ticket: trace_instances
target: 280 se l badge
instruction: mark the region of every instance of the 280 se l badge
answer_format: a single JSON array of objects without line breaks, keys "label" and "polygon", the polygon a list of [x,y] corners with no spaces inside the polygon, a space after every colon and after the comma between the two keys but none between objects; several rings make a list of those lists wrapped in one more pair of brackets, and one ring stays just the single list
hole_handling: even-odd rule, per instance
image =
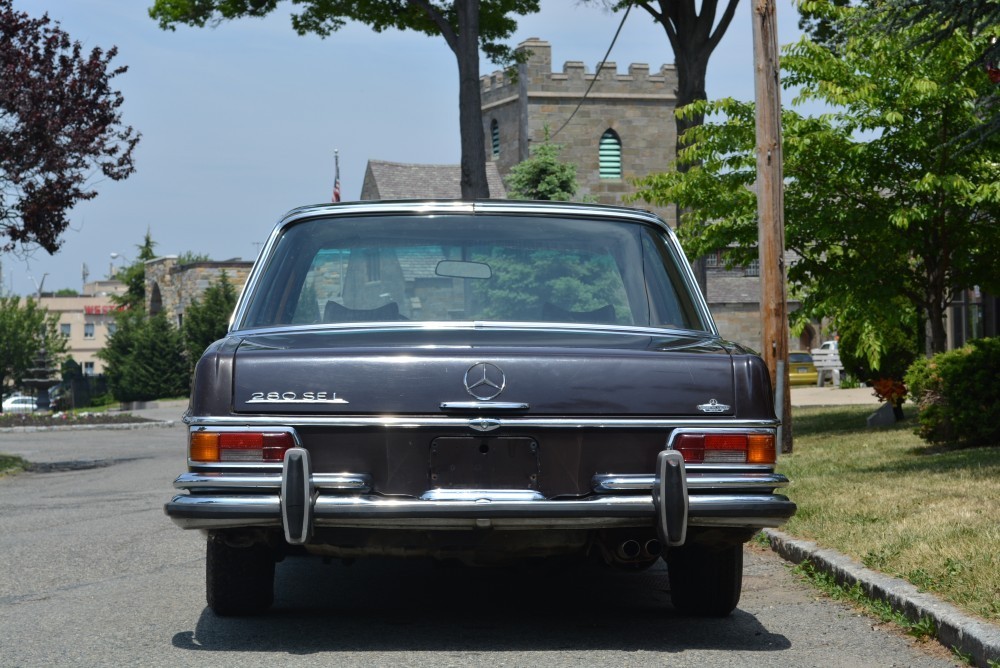
[{"label": "280 se l badge", "polygon": [[380,555],[449,557],[479,564],[515,559],[577,556],[636,570],[666,559],[673,605],[688,614],[727,615],[738,604],[742,579],[742,546],[759,528],[780,526],[796,507],[779,492],[789,481],[775,471],[776,421],[768,372],[757,354],[720,337],[672,231],[653,214],[623,208],[543,203],[426,201],[336,204],[295,209],[277,224],[249,277],[226,337],[208,348],[196,368],[189,410],[187,470],[173,483],[180,492],[166,504],[166,512],[179,526],[207,532],[207,603],[221,616],[266,610],[273,602],[275,563],[288,554],[340,559]]}]

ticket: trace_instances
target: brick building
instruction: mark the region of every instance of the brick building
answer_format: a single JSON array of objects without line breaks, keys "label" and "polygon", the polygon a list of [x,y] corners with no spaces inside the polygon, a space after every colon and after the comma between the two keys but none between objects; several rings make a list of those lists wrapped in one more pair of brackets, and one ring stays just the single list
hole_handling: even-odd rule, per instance
[{"label": "brick building", "polygon": [[58,315],[58,329],[66,340],[66,354],[80,364],[84,375],[91,376],[103,374],[105,364],[95,354],[104,347],[107,338],[115,329],[114,313],[115,307],[110,296],[124,293],[125,285],[118,281],[108,280],[88,283],[83,288],[83,294],[71,296],[57,296],[44,292],[38,300],[40,306],[50,312]]}]

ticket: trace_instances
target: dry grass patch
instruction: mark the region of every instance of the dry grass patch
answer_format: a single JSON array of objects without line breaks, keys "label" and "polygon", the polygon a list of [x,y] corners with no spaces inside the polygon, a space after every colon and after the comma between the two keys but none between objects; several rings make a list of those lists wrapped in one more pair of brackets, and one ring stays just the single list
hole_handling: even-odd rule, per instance
[{"label": "dry grass patch", "polygon": [[915,424],[911,419],[892,428],[868,429],[865,424],[870,407],[839,407],[835,408],[799,408],[793,412],[794,454],[780,456],[779,469],[793,481],[786,493],[799,505],[798,514],[784,527],[787,532],[848,554],[874,569],[900,577],[992,622],[1000,620],[1000,447],[955,449],[929,447],[913,433]]}]

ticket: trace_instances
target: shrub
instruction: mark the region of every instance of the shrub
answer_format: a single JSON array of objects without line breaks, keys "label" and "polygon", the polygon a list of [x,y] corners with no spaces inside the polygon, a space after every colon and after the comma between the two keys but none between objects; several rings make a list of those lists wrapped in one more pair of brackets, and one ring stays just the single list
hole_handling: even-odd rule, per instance
[{"label": "shrub", "polygon": [[975,445],[1000,445],[1000,338],[978,339],[960,349],[938,354],[928,359],[918,359],[906,373],[906,383],[919,410],[917,435],[930,442],[945,442]]}]

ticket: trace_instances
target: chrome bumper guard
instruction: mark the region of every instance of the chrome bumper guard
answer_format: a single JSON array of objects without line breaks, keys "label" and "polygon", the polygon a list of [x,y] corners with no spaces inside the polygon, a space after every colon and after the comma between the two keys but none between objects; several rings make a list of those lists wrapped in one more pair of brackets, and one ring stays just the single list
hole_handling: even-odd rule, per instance
[{"label": "chrome bumper guard", "polygon": [[[308,451],[294,447],[286,453],[282,473],[244,474],[189,473],[181,475],[173,484],[192,493],[178,495],[165,505],[165,512],[180,528],[209,529],[253,527],[282,527],[289,544],[308,543],[314,527],[343,527],[424,529],[494,528],[501,529],[591,528],[655,525],[665,545],[683,545],[688,526],[760,528],[781,526],[795,511],[795,504],[772,490],[787,483],[783,476],[772,474],[757,476],[755,484],[717,485],[719,476],[709,476],[705,482],[687,474],[679,452],[666,450],[658,455],[656,476],[595,476],[595,495],[587,498],[545,499],[531,490],[431,490],[420,498],[372,495],[370,478],[363,475],[312,473]],[[630,480],[628,492],[611,489],[624,480]],[[647,483],[644,489],[634,487],[641,480]],[[619,483],[606,486],[611,478]]]}]

